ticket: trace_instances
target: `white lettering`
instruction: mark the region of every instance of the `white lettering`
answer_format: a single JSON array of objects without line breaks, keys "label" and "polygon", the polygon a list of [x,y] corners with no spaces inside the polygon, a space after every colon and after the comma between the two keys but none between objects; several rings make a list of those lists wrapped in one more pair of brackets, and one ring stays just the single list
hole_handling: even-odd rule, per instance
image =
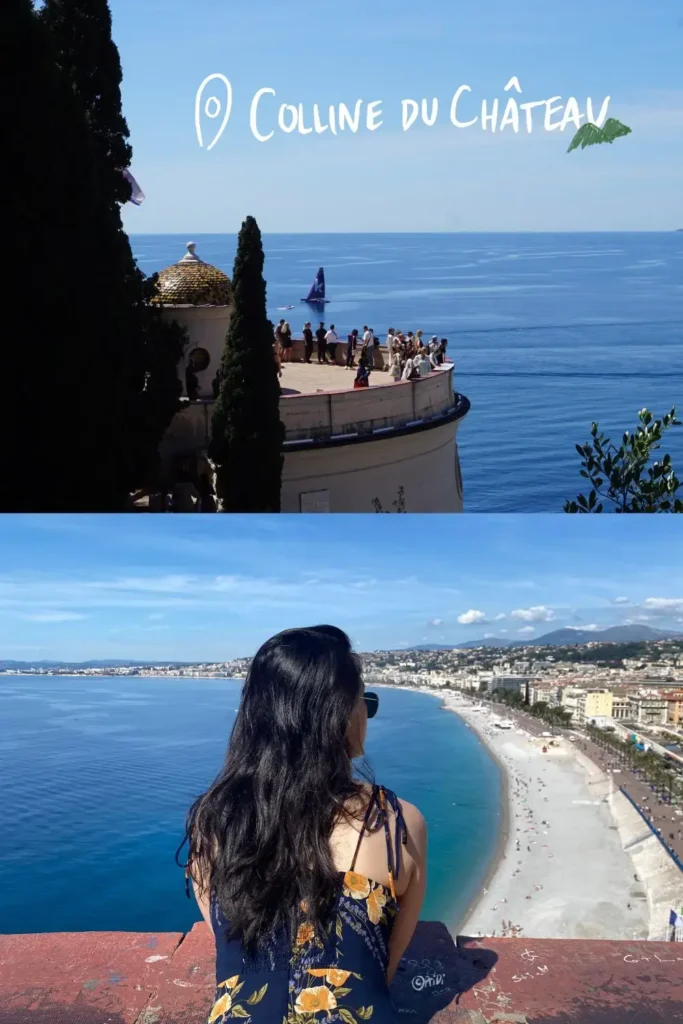
[{"label": "white lettering", "polygon": [[545,106],[545,101],[536,101],[534,102],[528,102],[520,105],[520,109],[525,111],[526,115],[526,121],[527,131],[530,135],[533,130],[533,125],[531,111],[535,108]]},{"label": "white lettering", "polygon": [[492,129],[491,127],[492,133],[496,132],[497,121],[499,110],[499,102],[497,98],[493,102],[493,108],[491,114],[487,114],[488,105],[486,100],[482,100],[482,130],[487,131],[487,122],[491,121]]},{"label": "white lettering", "polygon": [[519,111],[517,102],[512,96],[507,103],[500,127],[501,133],[507,125],[512,125],[515,134],[519,132]]},{"label": "white lettering", "polygon": [[361,109],[363,104],[363,100],[358,100],[355,106],[353,117],[351,115],[345,103],[340,104],[339,111],[339,126],[342,131],[348,126],[352,133],[357,133],[359,128],[360,123]]},{"label": "white lettering", "polygon": [[368,104],[367,115],[367,129],[370,131],[374,131],[381,127],[384,121],[377,119],[382,117],[382,101],[374,101]]},{"label": "white lettering", "polygon": [[410,129],[417,119],[419,112],[419,104],[415,101],[411,99],[402,100],[402,124],[404,133]]},{"label": "white lettering", "polygon": [[258,128],[257,119],[259,103],[264,95],[269,95],[276,96],[275,90],[271,88],[261,88],[255,95],[252,101],[250,112],[250,126],[252,133],[259,142],[268,142],[274,136],[274,131],[271,131],[269,135],[261,135]]},{"label": "white lettering", "polygon": [[[282,104],[279,109],[278,118],[278,123],[280,128],[283,132],[288,134],[293,132],[297,129],[298,119],[298,110],[294,105]],[[286,115],[289,111],[291,119],[289,125],[286,121]]]},{"label": "white lettering", "polygon": [[472,92],[471,88],[467,85],[461,85],[455,94],[452,101],[450,111],[450,119],[453,125],[458,128],[467,128],[475,124],[478,120],[477,116],[468,122],[462,122],[458,120],[457,113],[457,105],[463,92]]},{"label": "white lettering", "polygon": [[563,109],[562,105],[554,106],[555,102],[561,99],[561,96],[556,96],[544,102],[546,103],[546,111],[544,125],[545,130],[549,132],[557,129],[561,127],[561,122],[551,124],[551,116]]},{"label": "white lettering", "polygon": [[590,97],[587,101],[587,121],[596,125],[597,127],[601,127],[606,119],[611,97],[608,96],[604,101],[597,119],[594,118],[593,106]]}]

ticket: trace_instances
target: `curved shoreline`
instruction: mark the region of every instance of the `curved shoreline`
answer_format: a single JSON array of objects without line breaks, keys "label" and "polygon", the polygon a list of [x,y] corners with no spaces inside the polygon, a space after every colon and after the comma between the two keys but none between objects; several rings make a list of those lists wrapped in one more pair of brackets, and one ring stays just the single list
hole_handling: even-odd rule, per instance
[{"label": "curved shoreline", "polygon": [[456,692],[444,693],[417,686],[404,687],[440,698],[442,708],[456,714],[475,734],[499,768],[501,780],[501,808],[498,841],[478,891],[451,931],[467,935],[518,935],[524,938],[649,939],[666,938],[666,917],[662,895],[673,887],[666,864],[637,821],[636,814],[610,778],[563,735],[551,750],[542,737],[536,737],[516,723],[511,730],[497,730],[493,724],[497,712],[476,712],[469,700]]}]

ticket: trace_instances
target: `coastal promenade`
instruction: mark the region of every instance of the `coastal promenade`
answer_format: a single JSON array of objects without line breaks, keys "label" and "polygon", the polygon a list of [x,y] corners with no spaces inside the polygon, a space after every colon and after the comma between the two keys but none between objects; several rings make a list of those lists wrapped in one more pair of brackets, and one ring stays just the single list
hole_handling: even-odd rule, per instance
[{"label": "coastal promenade", "polygon": [[[455,944],[442,923],[421,922],[391,989],[398,1020],[438,1024],[681,1024],[683,1020],[683,946],[674,943],[569,941],[459,938]],[[0,935],[0,1024],[206,1024],[213,998],[215,980],[213,939],[203,922],[187,933],[103,933],[23,935]]]},{"label": "coastal promenade", "polygon": [[[476,732],[500,767],[502,783],[501,802],[496,829],[499,841],[485,880],[465,916],[454,924],[458,931],[477,936],[605,940],[667,940],[669,911],[683,906],[683,873],[620,789],[621,775],[612,775],[569,740],[567,734],[551,737],[545,725],[523,715],[509,715],[507,709],[492,704],[477,712],[474,702],[453,691],[440,694],[445,709],[457,714]],[[495,719],[512,721],[513,728],[499,729]]]}]

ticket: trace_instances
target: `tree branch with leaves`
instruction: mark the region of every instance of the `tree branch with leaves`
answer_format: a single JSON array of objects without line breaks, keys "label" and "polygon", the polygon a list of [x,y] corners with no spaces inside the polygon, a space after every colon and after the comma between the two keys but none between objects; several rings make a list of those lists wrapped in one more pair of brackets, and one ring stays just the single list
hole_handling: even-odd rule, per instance
[{"label": "tree branch with leaves", "polygon": [[670,412],[655,421],[650,410],[644,409],[638,413],[639,424],[634,432],[625,432],[618,447],[600,431],[597,423],[592,423],[591,438],[585,445],[575,445],[582,460],[581,475],[592,485],[588,496],[580,493],[576,500],[565,502],[564,511],[570,513],[602,513],[606,502],[612,506],[612,511],[619,513],[683,512],[683,500],[677,496],[680,484],[668,454],[650,464],[654,453],[659,450],[663,436],[670,428],[682,425],[676,417],[676,411],[673,407]]}]

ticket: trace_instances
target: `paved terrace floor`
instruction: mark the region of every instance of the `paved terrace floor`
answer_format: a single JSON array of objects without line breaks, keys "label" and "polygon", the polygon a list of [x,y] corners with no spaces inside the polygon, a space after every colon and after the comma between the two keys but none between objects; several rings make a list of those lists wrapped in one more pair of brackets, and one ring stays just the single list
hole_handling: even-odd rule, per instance
[{"label": "paved terrace floor", "polygon": [[[493,939],[459,939],[457,948],[443,924],[421,923],[392,988],[397,1020],[419,1024],[525,1024],[681,1024],[683,1020],[683,944],[671,943]],[[214,989],[213,939],[203,922],[186,934],[91,933],[0,936],[0,1024],[206,1024]]]},{"label": "paved terrace floor", "polygon": [[[352,389],[356,373],[356,368],[351,369],[333,364],[318,364],[315,360],[310,364],[295,362],[282,364],[282,376],[280,380],[283,395],[315,393],[317,391],[340,391]],[[387,371],[376,369],[370,373],[370,387],[387,386],[393,385],[394,381]],[[444,372],[435,369],[435,373]],[[451,368],[448,363],[446,369]]]},{"label": "paved terrace floor", "polygon": [[[319,364],[315,361],[310,364],[292,362],[282,364],[282,376],[280,380],[283,395],[294,394],[309,394],[318,391],[339,391],[352,389],[357,370],[331,364]],[[390,385],[394,383],[388,372],[375,369],[370,375],[370,387]]]}]

